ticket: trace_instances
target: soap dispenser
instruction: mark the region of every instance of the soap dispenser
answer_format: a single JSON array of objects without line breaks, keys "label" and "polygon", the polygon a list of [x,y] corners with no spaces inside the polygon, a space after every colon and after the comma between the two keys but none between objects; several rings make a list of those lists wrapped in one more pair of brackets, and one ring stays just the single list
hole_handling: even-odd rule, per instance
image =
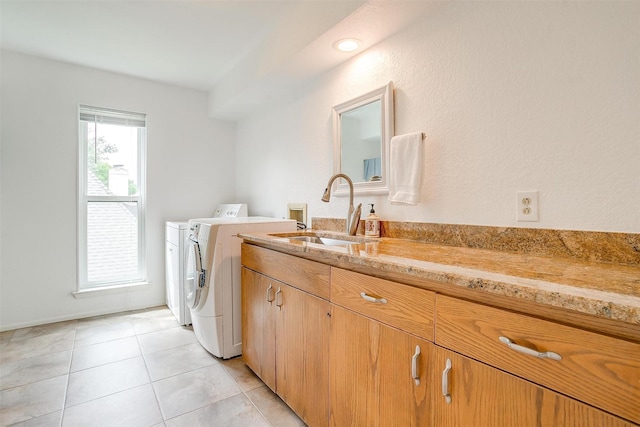
[{"label": "soap dispenser", "polygon": [[374,205],[370,203],[371,209],[369,214],[365,220],[365,236],[372,237],[380,237],[380,221],[379,217],[375,214]]}]

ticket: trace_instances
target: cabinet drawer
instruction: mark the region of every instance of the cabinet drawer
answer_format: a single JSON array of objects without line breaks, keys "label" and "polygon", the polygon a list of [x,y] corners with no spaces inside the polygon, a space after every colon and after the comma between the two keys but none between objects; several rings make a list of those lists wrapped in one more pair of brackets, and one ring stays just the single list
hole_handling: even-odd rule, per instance
[{"label": "cabinet drawer", "polygon": [[329,300],[329,287],[330,267],[326,265],[257,246],[242,243],[242,264],[248,268],[317,296],[326,300]]},{"label": "cabinet drawer", "polygon": [[[337,268],[331,268],[331,302],[428,340],[433,341],[433,319],[435,294],[432,292],[393,282]],[[371,301],[371,298],[377,298],[377,302]]]},{"label": "cabinet drawer", "polygon": [[[435,339],[437,344],[489,364],[640,424],[640,345],[539,319],[449,297],[438,295],[436,299],[436,326]],[[516,346],[525,347],[541,353],[552,352],[560,356],[559,360],[522,353],[523,349]],[[511,346],[501,341],[500,336],[511,341]]]}]

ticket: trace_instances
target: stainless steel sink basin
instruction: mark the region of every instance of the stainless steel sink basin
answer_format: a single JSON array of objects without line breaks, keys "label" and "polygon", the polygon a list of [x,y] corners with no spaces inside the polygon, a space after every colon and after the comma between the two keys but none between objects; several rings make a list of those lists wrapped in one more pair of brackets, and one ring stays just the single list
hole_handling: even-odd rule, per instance
[{"label": "stainless steel sink basin", "polygon": [[310,243],[313,243],[325,245],[341,245],[358,244],[358,242],[342,240],[323,237],[311,236],[295,236],[293,237],[289,237],[290,240],[302,241]]},{"label": "stainless steel sink basin", "polygon": [[292,242],[302,242],[311,243],[328,246],[340,246],[355,245],[375,240],[361,236],[347,236],[343,234],[334,234],[327,232],[301,232],[299,233],[274,233],[269,235],[281,238],[285,238]]}]

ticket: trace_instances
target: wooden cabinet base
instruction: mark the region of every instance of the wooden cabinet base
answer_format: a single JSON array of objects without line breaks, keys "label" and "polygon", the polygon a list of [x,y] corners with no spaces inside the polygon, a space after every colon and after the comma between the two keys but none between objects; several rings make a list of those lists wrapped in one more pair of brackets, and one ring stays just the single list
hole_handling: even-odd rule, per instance
[{"label": "wooden cabinet base", "polygon": [[329,302],[289,285],[243,267],[242,278],[243,358],[248,367],[274,391],[310,426],[326,426],[328,418],[328,383],[330,310]]},{"label": "wooden cabinet base", "polygon": [[[640,347],[635,343],[486,305],[468,301],[334,267],[264,248],[243,244],[242,297],[243,350],[245,363],[311,427],[408,427],[477,427],[481,426],[556,427],[629,427],[640,421]],[[548,358],[551,353],[562,357]]]}]

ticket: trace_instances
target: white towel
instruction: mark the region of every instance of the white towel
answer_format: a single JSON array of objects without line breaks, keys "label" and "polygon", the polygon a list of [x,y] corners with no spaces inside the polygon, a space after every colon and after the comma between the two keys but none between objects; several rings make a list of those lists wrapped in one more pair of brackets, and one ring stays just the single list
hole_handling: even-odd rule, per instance
[{"label": "white towel", "polygon": [[394,136],[390,142],[390,155],[389,188],[390,188],[388,200],[393,204],[404,204],[415,205],[419,202],[422,164],[423,163],[422,152],[422,132]]}]

